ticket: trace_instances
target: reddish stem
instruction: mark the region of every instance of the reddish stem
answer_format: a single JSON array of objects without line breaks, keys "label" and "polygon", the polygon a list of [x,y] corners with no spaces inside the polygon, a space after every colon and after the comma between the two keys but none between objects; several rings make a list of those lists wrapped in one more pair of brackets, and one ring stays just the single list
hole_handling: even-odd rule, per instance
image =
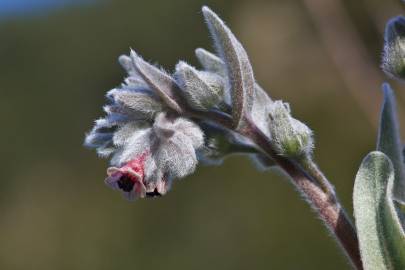
[{"label": "reddish stem", "polygon": [[[359,270],[363,270],[356,231],[350,219],[341,206],[337,198],[331,185],[320,185],[316,175],[323,175],[319,172],[311,175],[294,162],[277,154],[274,150],[266,135],[263,134],[251,121],[247,120],[247,125],[240,133],[253,141],[283,169],[290,177],[293,183],[297,188],[306,198],[308,202],[324,223],[328,229],[335,237],[354,267]],[[322,190],[326,186],[328,190]]]},{"label": "reddish stem", "polygon": [[[315,211],[335,238],[354,268],[358,270],[363,270],[356,230],[347,214],[341,206],[331,184],[314,165],[309,171],[295,162],[277,154],[267,136],[260,131],[257,127],[249,118],[244,119],[246,125],[241,129],[236,131],[247,138],[251,139],[264,153],[275,161],[290,177],[292,182],[305,197],[310,205]],[[191,110],[186,111],[193,117],[206,119],[221,125],[229,129],[233,129],[232,120],[229,115],[219,112],[195,112]]]}]

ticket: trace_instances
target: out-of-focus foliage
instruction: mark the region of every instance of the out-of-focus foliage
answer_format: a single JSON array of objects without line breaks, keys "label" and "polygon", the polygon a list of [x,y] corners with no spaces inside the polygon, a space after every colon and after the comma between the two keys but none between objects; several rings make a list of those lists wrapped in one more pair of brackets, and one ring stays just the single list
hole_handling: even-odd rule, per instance
[{"label": "out-of-focus foliage", "polygon": [[353,201],[355,221],[358,234],[361,256],[363,264],[365,270],[403,269],[405,265],[405,237],[403,227],[403,214],[401,209],[403,205],[403,184],[404,180],[403,173],[404,166],[402,154],[402,146],[399,131],[399,125],[396,113],[396,103],[393,91],[388,84],[383,85],[384,97],[384,101],[382,106],[377,144],[377,151],[371,152],[364,159],[356,176],[353,197]]},{"label": "out-of-focus foliage", "polygon": [[[118,269],[125,268],[148,269],[321,269],[328,261],[328,269],[348,269],[346,262],[306,205],[296,194],[284,177],[274,172],[261,173],[239,156],[230,158],[221,167],[199,168],[195,174],[174,187],[177,191],[157,200],[129,203],[103,185],[106,163],[82,147],[82,139],[92,120],[101,115],[105,91],[118,85],[126,74],[118,68],[117,58],[131,47],[148,59],[173,68],[178,59],[183,59],[195,66],[194,49],[200,46],[211,50],[204,24],[201,20],[200,8],[204,3],[215,9],[232,28],[245,47],[254,67],[256,79],[273,97],[287,101],[294,107],[294,113],[314,130],[317,147],[315,157],[336,187],[346,207],[350,209],[353,180],[360,160],[373,147],[375,130],[350,96],[329,56],[305,7],[300,1],[244,1],[155,0],[151,1],[113,0],[82,8],[76,7],[41,16],[2,20],[0,24],[0,113],[3,122],[1,135],[0,228],[0,269]],[[345,6],[373,63],[378,68],[383,35],[379,32],[386,19],[402,11],[386,9],[383,1],[345,1]],[[405,93],[401,87],[396,87],[400,103],[404,101]],[[380,24],[374,20],[374,13],[384,17]],[[377,84],[371,92],[380,90]]]}]

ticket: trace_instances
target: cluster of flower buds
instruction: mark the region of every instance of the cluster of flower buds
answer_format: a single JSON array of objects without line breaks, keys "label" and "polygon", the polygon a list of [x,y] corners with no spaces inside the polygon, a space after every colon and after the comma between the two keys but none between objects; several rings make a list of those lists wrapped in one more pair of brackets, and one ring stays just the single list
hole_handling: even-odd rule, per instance
[{"label": "cluster of flower buds", "polygon": [[[194,171],[198,162],[217,164],[221,162],[225,156],[235,153],[246,153],[266,167],[271,166],[271,158],[267,157],[248,139],[238,132],[244,125],[244,121],[248,119],[272,142],[278,154],[288,157],[296,157],[304,154],[310,154],[312,144],[311,133],[306,126],[293,118],[282,102],[271,100],[266,93],[255,81],[249,60],[243,47],[222,20],[208,8],[204,6],[203,13],[217,48],[218,56],[203,49],[196,49],[196,55],[203,69],[199,70],[182,61],[178,63],[172,75],[148,63],[132,50],[130,56],[120,56],[119,61],[129,75],[123,84],[107,93],[109,104],[104,107],[106,114],[105,118],[97,120],[93,129],[86,137],[84,145],[96,149],[99,155],[103,157],[111,156],[111,167],[107,170],[108,176],[105,182],[114,189],[120,190],[126,198],[151,197],[165,194],[174,180],[187,176]],[[206,117],[210,113],[215,113],[231,119],[231,126],[225,126]]]}]

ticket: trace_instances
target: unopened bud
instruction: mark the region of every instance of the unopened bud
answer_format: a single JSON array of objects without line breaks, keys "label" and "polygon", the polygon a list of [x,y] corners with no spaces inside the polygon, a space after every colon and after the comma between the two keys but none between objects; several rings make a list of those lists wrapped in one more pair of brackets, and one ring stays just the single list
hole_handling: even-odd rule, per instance
[{"label": "unopened bud", "polygon": [[305,124],[293,118],[290,114],[290,110],[288,104],[284,103],[281,101],[275,101],[270,108],[270,132],[273,143],[276,150],[280,155],[293,158],[298,158],[311,154],[313,145],[312,132]]},{"label": "unopened bud", "polygon": [[384,47],[383,60],[382,67],[385,73],[394,78],[401,79],[405,79],[405,16],[399,16],[390,20],[387,24],[385,32],[385,40]]},{"label": "unopened bud", "polygon": [[182,94],[185,98],[187,102],[192,108],[203,111],[211,109],[220,103],[224,98],[224,83],[222,78],[216,74],[209,72],[202,72],[183,62],[179,62],[176,67],[175,79],[182,91]]}]

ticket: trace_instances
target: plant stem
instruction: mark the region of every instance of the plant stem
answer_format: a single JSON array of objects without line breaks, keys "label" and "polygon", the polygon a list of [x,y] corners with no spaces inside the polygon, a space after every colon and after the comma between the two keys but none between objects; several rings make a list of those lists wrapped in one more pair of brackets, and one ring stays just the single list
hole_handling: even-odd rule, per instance
[{"label": "plant stem", "polygon": [[247,125],[240,133],[253,141],[285,171],[291,178],[292,182],[300,192],[304,195],[308,202],[318,215],[335,238],[351,262],[353,267],[359,270],[363,269],[361,260],[356,231],[348,216],[342,208],[336,196],[332,186],[329,182],[313,163],[311,166],[309,172],[295,162],[281,156],[276,153],[266,135],[261,132],[251,120],[247,119]]},{"label": "plant stem", "polygon": [[[264,134],[260,130],[248,117],[245,120],[246,125],[240,130],[236,131],[251,140],[270,158],[290,176],[291,181],[304,196],[331,233],[335,238],[354,268],[358,270],[363,270],[356,230],[347,214],[341,206],[332,186],[323,174],[312,161],[307,161],[301,164],[281,156],[276,153],[269,138]],[[187,113],[193,117],[205,119],[221,125],[229,129],[233,129],[232,120],[229,115],[219,112],[198,112],[188,109]]]},{"label": "plant stem", "polygon": [[331,198],[336,200],[336,194],[334,190],[334,188],[316,164],[310,157],[306,157],[299,161],[299,163],[308,174],[313,179],[318,182],[318,183],[326,194],[328,194]]}]

